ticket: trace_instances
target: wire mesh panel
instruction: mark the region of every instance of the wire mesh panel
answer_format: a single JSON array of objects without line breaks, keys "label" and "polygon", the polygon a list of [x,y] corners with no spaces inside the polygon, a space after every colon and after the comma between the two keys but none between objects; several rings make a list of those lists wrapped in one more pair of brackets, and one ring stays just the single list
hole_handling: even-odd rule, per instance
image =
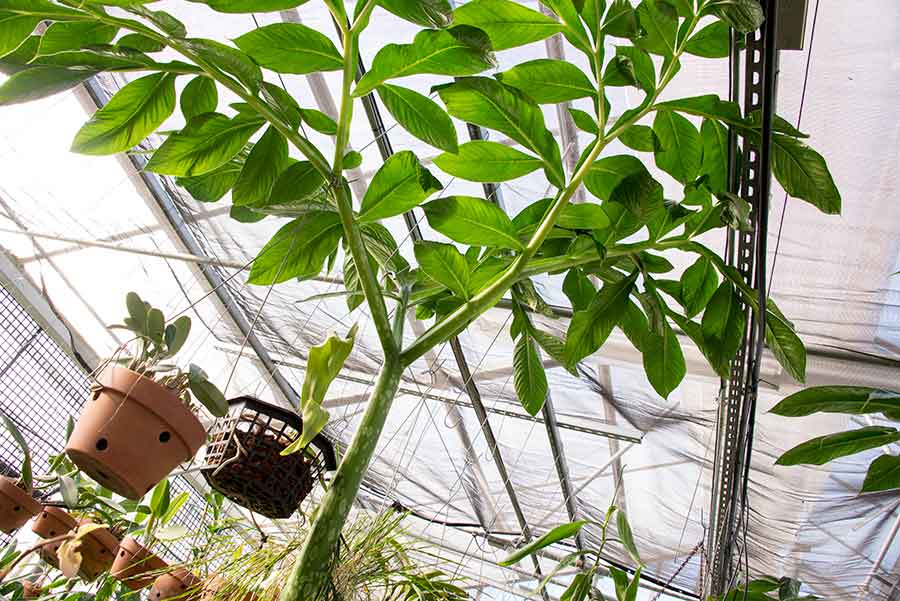
[{"label": "wire mesh panel", "polygon": [[[38,324],[6,289],[0,287],[0,407],[16,424],[23,434],[31,450],[35,473],[46,473],[49,469],[49,458],[65,447],[66,428],[69,417],[77,418],[83,403],[89,396],[90,381],[86,373]],[[180,524],[193,531],[201,527],[204,514],[205,500],[183,477],[171,481],[173,495],[187,490],[191,495],[173,522]],[[4,429],[0,435],[0,471],[5,475],[18,476],[21,453],[15,442]],[[188,542],[177,542],[167,546],[165,555],[178,560],[189,560],[190,548]]]}]

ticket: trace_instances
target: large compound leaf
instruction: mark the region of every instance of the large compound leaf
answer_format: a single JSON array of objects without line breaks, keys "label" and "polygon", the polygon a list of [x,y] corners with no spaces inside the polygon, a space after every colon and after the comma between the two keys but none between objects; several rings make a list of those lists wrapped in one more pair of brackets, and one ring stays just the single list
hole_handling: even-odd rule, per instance
[{"label": "large compound leaf", "polygon": [[454,83],[439,87],[438,91],[450,114],[464,121],[492,129],[505,134],[537,154],[544,160],[546,173],[549,181],[560,188],[565,183],[559,148],[554,137],[546,127],[541,109],[521,93],[495,80],[482,77],[467,77],[459,79]]},{"label": "large compound leaf", "polygon": [[543,162],[539,159],[503,144],[489,141],[475,140],[460,145],[457,153],[445,152],[434,159],[435,164],[446,173],[469,181],[487,183],[503,182],[526,175],[542,167]]},{"label": "large compound leaf", "polygon": [[252,264],[248,284],[267,285],[283,282],[293,278],[306,279],[314,277],[320,273],[326,260],[336,249],[342,233],[340,218],[336,212],[319,210],[309,212],[283,226],[263,248]]},{"label": "large compound leaf", "polygon": [[170,135],[156,151],[146,166],[147,170],[166,175],[185,176],[201,175],[213,170],[227,162],[240,152],[250,138],[263,124],[263,119],[254,115],[238,115],[231,119],[221,114],[209,113],[200,116],[191,121],[182,131]]},{"label": "large compound leaf", "polygon": [[900,441],[900,432],[895,428],[876,426],[870,426],[855,430],[847,431],[813,438],[798,445],[781,455],[776,462],[777,465],[793,465],[804,464],[821,465],[834,459]]},{"label": "large compound leaf", "polygon": [[502,50],[542,40],[563,30],[563,26],[555,20],[541,13],[510,0],[474,0],[464,4],[454,11],[454,23],[471,25],[487,32],[494,50]]},{"label": "large compound leaf", "polygon": [[71,148],[73,152],[91,155],[106,155],[125,151],[135,146],[160,126],[174,111],[176,99],[175,94],[175,76],[171,74],[157,73],[131,81],[115,94],[106,105],[99,109],[77,134]]},{"label": "large compound leaf", "polygon": [[496,205],[483,199],[464,196],[452,196],[434,200],[423,206],[430,226],[437,231],[457,242],[471,245],[520,250],[524,248],[518,238],[516,230],[506,213]]},{"label": "large compound leaf", "polygon": [[275,23],[251,31],[235,39],[235,44],[261,66],[280,73],[305,74],[321,71],[329,71],[341,69],[343,65],[342,57],[330,39],[320,32],[299,23]]},{"label": "large compound leaf", "polygon": [[417,206],[427,198],[444,187],[428,170],[422,167],[417,157],[410,151],[401,151],[388,158],[372,179],[361,204],[360,217],[361,222],[370,222],[401,214]]},{"label": "large compound leaf", "polygon": [[370,70],[362,77],[353,91],[353,95],[357,97],[367,94],[387,80],[423,73],[456,76],[472,75],[483,71],[493,66],[492,58],[488,49],[483,45],[486,38],[483,32],[466,25],[462,25],[445,30],[423,30],[418,33],[411,44],[388,44],[376,54]]}]

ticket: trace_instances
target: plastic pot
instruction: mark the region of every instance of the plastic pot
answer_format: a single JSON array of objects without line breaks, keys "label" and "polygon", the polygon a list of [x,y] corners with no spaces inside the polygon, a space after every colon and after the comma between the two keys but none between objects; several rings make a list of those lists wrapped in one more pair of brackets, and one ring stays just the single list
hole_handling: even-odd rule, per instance
[{"label": "plastic pot", "polygon": [[178,599],[184,601],[198,600],[202,596],[201,579],[192,573],[182,568],[177,568],[171,572],[160,576],[154,581],[149,593],[149,601],[164,601],[168,599]]},{"label": "plastic pot", "polygon": [[[90,532],[82,537],[79,549],[82,555],[82,561],[79,573],[85,580],[92,581],[111,567],[117,553],[119,541],[107,528],[100,528]],[[91,524],[90,520],[80,520],[79,525]]]},{"label": "plastic pot", "polygon": [[[77,521],[63,509],[45,505],[32,523],[32,531],[42,538],[49,539],[66,534],[77,527]],[[46,545],[41,548],[39,553],[43,560],[54,567],[58,567],[58,559],[56,553],[63,541],[58,541],[50,545]]]},{"label": "plastic pot", "polygon": [[119,549],[110,571],[112,576],[133,590],[139,590],[151,585],[159,572],[167,567],[167,563],[132,537],[126,537],[119,543]]},{"label": "plastic pot", "polygon": [[0,477],[0,531],[9,534],[25,525],[29,520],[41,511],[41,504],[28,493],[16,485],[16,480],[8,477]]},{"label": "plastic pot", "polygon": [[100,387],[85,405],[66,447],[67,454],[78,467],[103,486],[125,497],[138,500],[181,463],[190,459],[204,443],[206,436],[204,428],[197,418],[171,390],[126,368],[108,365],[98,376]]}]

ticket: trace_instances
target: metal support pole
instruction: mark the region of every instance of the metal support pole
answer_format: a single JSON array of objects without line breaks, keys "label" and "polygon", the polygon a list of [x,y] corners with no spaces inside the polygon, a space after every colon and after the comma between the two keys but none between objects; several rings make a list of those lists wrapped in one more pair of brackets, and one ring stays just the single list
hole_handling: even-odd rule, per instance
[{"label": "metal support pole", "polygon": [[[542,411],[548,437],[553,456],[562,494],[570,521],[576,521],[578,517],[578,511],[577,498],[573,489],[562,440],[559,430],[551,395],[548,391]],[[585,550],[582,532],[578,531],[575,536],[576,547],[580,550]]]}]

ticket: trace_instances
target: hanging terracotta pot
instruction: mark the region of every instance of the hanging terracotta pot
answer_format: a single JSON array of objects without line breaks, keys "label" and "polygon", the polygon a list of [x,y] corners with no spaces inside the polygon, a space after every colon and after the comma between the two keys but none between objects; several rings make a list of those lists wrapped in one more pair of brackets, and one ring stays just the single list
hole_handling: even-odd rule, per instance
[{"label": "hanging terracotta pot", "polygon": [[100,386],[85,405],[66,447],[67,454],[78,467],[106,488],[128,498],[138,500],[181,463],[190,459],[204,443],[206,436],[204,428],[197,418],[171,390],[126,368],[108,365],[97,377]]},{"label": "hanging terracotta pot", "polygon": [[[77,526],[77,521],[63,509],[45,505],[32,523],[32,531],[44,539],[51,539],[68,533]],[[41,547],[39,554],[46,562],[54,567],[58,567],[58,559],[56,554],[63,541],[58,541],[52,544]]]},{"label": "hanging terracotta pot", "polygon": [[201,598],[202,592],[202,580],[192,573],[182,568],[177,568],[171,572],[160,576],[154,581],[149,593],[149,601],[164,601],[170,599],[178,599],[182,601],[190,601]]},{"label": "hanging terracotta pot", "polygon": [[29,519],[41,512],[41,504],[29,494],[16,485],[16,480],[6,477],[0,477],[0,531],[9,534],[25,525]]},{"label": "hanging terracotta pot", "polygon": [[157,577],[157,573],[167,567],[167,563],[132,537],[126,537],[119,543],[119,549],[111,569],[111,575],[133,590],[139,590],[151,585]]},{"label": "hanging terracotta pot", "polygon": [[[87,581],[93,581],[102,573],[108,570],[111,566],[118,550],[119,540],[106,528],[100,528],[92,531],[82,537],[79,548],[82,558],[79,574]],[[90,520],[79,520],[78,526],[90,524]]]}]

